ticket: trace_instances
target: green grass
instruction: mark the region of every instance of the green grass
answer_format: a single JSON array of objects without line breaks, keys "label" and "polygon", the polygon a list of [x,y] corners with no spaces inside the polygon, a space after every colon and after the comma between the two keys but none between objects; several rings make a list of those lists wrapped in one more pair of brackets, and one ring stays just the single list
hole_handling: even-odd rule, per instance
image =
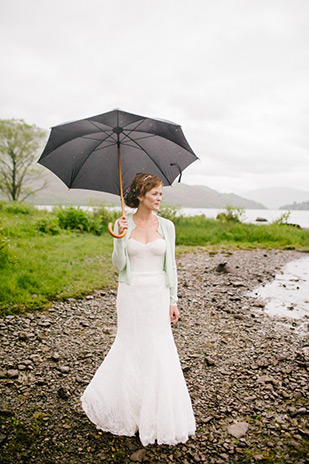
[{"label": "green grass", "polygon": [[275,224],[265,225],[244,224],[239,222],[223,222],[212,219],[206,219],[205,216],[198,216],[187,218],[177,218],[175,222],[176,224],[177,237],[176,241],[177,245],[188,246],[199,246],[231,248],[264,248],[295,249],[305,251],[309,251],[309,231],[296,228],[286,225],[279,225]]},{"label": "green grass", "polygon": [[[103,207],[96,215],[79,211],[75,213],[69,208],[65,211],[51,213],[40,211],[29,205],[0,202],[0,315],[9,314],[46,307],[50,301],[82,296],[96,289],[104,289],[116,286],[117,276],[111,262],[113,241],[106,228],[106,223],[113,218]],[[253,225],[234,222],[222,222],[199,216],[193,218],[175,217],[177,244],[176,253],[197,250],[201,247],[210,251],[221,249],[246,248],[273,248],[309,251],[309,232],[284,225]]]}]

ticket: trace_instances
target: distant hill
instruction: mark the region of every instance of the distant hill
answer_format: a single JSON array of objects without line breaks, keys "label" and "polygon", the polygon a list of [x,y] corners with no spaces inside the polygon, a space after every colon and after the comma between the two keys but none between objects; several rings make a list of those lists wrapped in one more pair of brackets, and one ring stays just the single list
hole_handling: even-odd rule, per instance
[{"label": "distant hill", "polygon": [[229,204],[229,205],[251,209],[265,209],[263,204],[244,198],[232,193],[221,193],[207,187],[199,185],[193,185],[195,186],[180,183],[176,183],[171,187],[164,188],[164,199],[166,203],[173,205],[180,205],[183,207],[210,208],[222,208]]},{"label": "distant hill", "polygon": [[[266,209],[262,204],[239,196],[232,193],[228,194],[218,192],[205,186],[194,185],[194,186],[175,182],[172,187],[164,187],[163,195],[165,203],[176,206],[186,207],[207,208],[222,208],[229,204],[233,206],[238,206],[250,209]],[[48,180],[49,184],[45,189],[39,192],[34,196],[29,198],[29,202],[42,205],[55,204],[87,205],[92,201],[98,203],[105,203],[111,205],[120,205],[119,197],[108,193],[75,189],[69,190],[55,175],[44,169],[44,173]]]},{"label": "distant hill", "polygon": [[298,203],[294,202],[293,204],[289,204],[281,206],[280,209],[283,210],[309,210],[309,201],[305,201],[305,202]]},{"label": "distant hill", "polygon": [[282,206],[287,204],[291,204],[295,202],[304,202],[309,200],[309,191],[304,191],[297,189],[285,187],[275,187],[271,188],[259,189],[247,191],[243,193],[244,197],[245,197],[254,201],[260,202],[270,209],[278,209]]}]

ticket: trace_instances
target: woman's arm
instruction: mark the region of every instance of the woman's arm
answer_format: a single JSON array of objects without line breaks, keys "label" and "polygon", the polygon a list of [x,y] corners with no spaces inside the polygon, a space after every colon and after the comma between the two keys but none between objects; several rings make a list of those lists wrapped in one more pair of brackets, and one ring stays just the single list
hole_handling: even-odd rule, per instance
[{"label": "woman's arm", "polygon": [[[114,247],[112,255],[112,262],[115,267],[119,272],[121,271],[125,268],[127,259],[125,251],[125,239],[123,238],[120,239],[114,238]],[[123,217],[120,217],[115,223],[115,230],[114,230],[117,234],[121,233],[123,229],[123,225],[127,226],[127,222],[126,225]]]},{"label": "woman's arm", "polygon": [[173,285],[170,289],[170,304],[173,305],[177,305],[178,298],[177,295],[178,282],[177,279],[177,269],[175,255],[175,227],[173,223],[171,221],[170,232],[171,256],[172,262],[172,270],[173,276],[172,276],[174,284]]}]

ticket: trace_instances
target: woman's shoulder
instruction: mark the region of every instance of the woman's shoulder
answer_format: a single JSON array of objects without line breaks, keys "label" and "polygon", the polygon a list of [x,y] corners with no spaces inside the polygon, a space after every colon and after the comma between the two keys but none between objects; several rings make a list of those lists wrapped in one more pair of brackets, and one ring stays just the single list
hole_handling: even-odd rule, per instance
[{"label": "woman's shoulder", "polygon": [[162,226],[167,228],[170,229],[174,229],[174,223],[170,220],[166,218],[164,218],[158,215],[157,218],[158,216],[159,221],[162,225]]}]

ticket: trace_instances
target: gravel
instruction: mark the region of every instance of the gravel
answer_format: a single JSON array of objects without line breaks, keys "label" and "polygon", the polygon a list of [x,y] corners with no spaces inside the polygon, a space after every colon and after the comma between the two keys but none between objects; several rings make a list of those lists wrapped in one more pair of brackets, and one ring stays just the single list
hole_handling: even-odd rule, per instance
[{"label": "gravel", "polygon": [[262,313],[264,304],[249,295],[249,291],[264,283],[269,282],[286,262],[301,257],[305,254],[294,251],[239,250],[231,252],[210,253],[199,251],[182,255],[178,260],[180,321],[173,326],[174,335],[197,421],[197,434],[186,443],[172,447],[153,445],[143,448],[138,438],[119,437],[96,430],[81,409],[79,397],[109,350],[116,333],[115,290],[97,291],[83,299],[53,303],[49,310],[17,316],[7,316],[0,319],[1,343],[0,382],[2,395],[0,406],[0,452],[5,463],[29,462],[36,464],[162,462],[194,463],[198,462],[219,463],[305,463],[308,450],[308,390],[309,344],[308,332],[299,333]]}]

